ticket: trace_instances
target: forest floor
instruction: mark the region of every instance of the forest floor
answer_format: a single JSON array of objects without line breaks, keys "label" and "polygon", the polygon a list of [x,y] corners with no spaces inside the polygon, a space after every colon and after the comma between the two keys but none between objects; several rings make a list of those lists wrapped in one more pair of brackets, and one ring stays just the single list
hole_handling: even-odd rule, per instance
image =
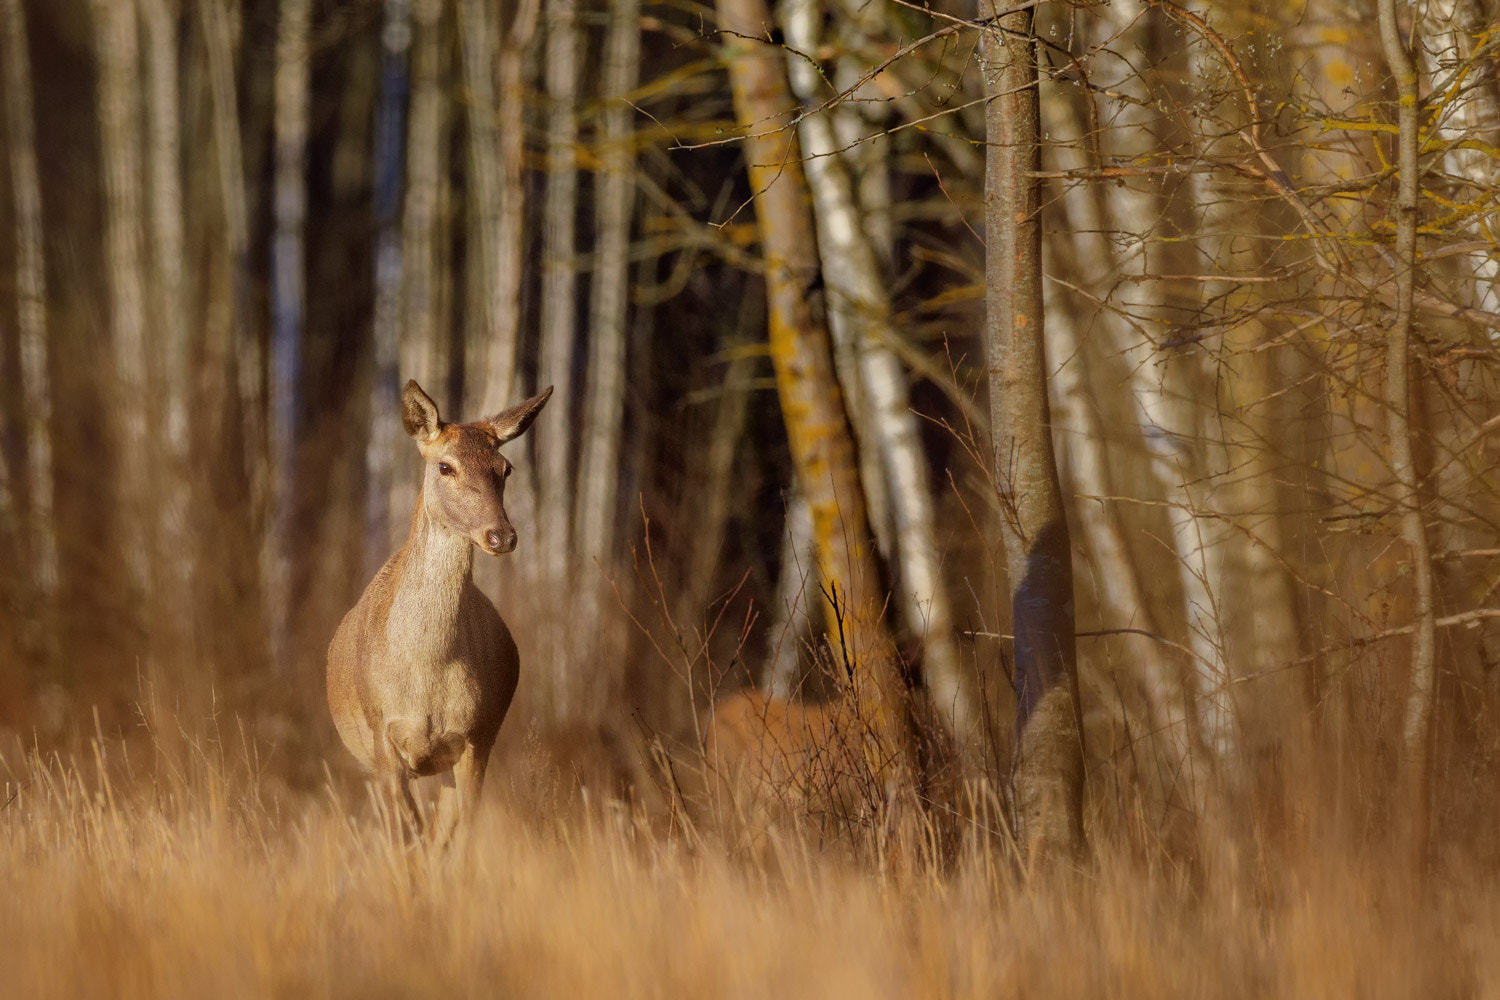
[{"label": "forest floor", "polygon": [[1142,863],[1100,843],[1089,873],[1024,877],[1001,848],[970,845],[939,861],[919,846],[865,852],[862,860],[818,848],[813,837],[780,836],[751,856],[668,831],[621,808],[528,815],[493,768],[494,795],[465,838],[451,850],[410,849],[384,830],[373,803],[341,801],[336,793],[267,802],[259,782],[203,757],[155,761],[147,778],[98,752],[75,763],[0,760],[0,775],[11,774],[0,802],[0,994],[9,997],[401,997],[405,996],[732,997],[1411,997],[1500,996],[1500,886],[1487,870],[1420,879],[1374,857],[1356,857],[1336,846],[1310,847],[1270,871],[1264,863],[1207,865],[1199,878]]}]

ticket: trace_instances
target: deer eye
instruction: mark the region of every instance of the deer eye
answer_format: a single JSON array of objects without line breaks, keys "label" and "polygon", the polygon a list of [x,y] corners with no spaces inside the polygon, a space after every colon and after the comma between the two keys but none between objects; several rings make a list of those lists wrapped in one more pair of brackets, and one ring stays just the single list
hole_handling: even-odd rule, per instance
[{"label": "deer eye", "polygon": [[441,475],[446,476],[451,476],[455,475],[455,470],[449,463],[441,462],[438,465],[438,469]]}]

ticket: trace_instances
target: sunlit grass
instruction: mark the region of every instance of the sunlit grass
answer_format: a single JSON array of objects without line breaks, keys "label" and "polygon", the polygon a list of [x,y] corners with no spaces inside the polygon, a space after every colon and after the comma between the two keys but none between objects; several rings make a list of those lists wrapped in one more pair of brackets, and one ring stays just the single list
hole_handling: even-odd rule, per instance
[{"label": "sunlit grass", "polygon": [[1500,993],[1500,893],[1483,869],[1419,881],[1375,846],[1354,854],[1329,837],[1276,860],[1206,847],[1192,868],[1147,865],[1106,841],[1088,873],[1026,877],[1001,843],[972,837],[940,859],[898,829],[867,853],[821,851],[794,828],[775,831],[752,856],[719,848],[713,834],[674,835],[654,819],[624,806],[554,810],[512,784],[497,760],[493,799],[463,842],[448,852],[406,847],[359,794],[264,797],[251,752],[221,755],[188,745],[148,762],[118,760],[120,749],[77,760],[4,759],[7,804],[0,815],[0,993],[6,996],[624,996],[991,997],[1022,992],[1030,996],[1456,996]]}]

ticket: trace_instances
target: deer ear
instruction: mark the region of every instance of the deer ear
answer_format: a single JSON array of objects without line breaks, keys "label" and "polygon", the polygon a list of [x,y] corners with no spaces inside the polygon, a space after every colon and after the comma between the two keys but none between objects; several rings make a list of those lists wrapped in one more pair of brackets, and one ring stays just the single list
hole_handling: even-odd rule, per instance
[{"label": "deer ear", "polygon": [[502,412],[488,421],[501,444],[514,439],[526,431],[531,425],[552,394],[554,389],[550,385],[541,393]]},{"label": "deer ear", "polygon": [[428,444],[435,438],[441,429],[442,425],[436,404],[421,388],[415,380],[409,380],[404,389],[402,399],[402,420],[406,432],[421,444]]}]

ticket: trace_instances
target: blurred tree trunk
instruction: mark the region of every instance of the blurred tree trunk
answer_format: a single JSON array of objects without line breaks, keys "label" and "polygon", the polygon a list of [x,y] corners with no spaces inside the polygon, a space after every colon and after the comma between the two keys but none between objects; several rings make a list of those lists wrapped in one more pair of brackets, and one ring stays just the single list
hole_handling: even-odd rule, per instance
[{"label": "blurred tree trunk", "polygon": [[[1210,761],[1228,761],[1237,753],[1239,727],[1228,684],[1218,593],[1223,557],[1222,528],[1211,519],[1199,516],[1211,497],[1211,490],[1202,484],[1215,464],[1210,458],[1218,449],[1213,405],[1200,403],[1213,387],[1193,344],[1157,348],[1175,322],[1163,282],[1148,281],[1132,285],[1128,308],[1118,305],[1103,317],[1111,351],[1124,360],[1142,437],[1151,458],[1151,472],[1163,494],[1180,588],[1187,645],[1193,654],[1189,683],[1192,741],[1206,747]],[[1159,228],[1174,199],[1154,180],[1139,180],[1105,192],[1101,185],[1095,192],[1097,211],[1107,222],[1102,231],[1121,234],[1129,243],[1119,251],[1102,239],[1098,248],[1115,265],[1100,272],[1139,275],[1188,272],[1192,249],[1170,244],[1158,247],[1146,238]],[[1153,77],[1140,78],[1134,66],[1120,59],[1111,68],[1110,85],[1128,94],[1113,119],[1117,126],[1101,138],[1105,160],[1126,162],[1188,140],[1177,133],[1159,134],[1171,126],[1154,107]],[[1134,51],[1162,53],[1179,42],[1166,20],[1136,3],[1115,3],[1099,18],[1099,40],[1124,37]],[[1115,66],[1125,78],[1114,80]]]},{"label": "blurred tree trunk", "polygon": [[871,548],[872,537],[849,424],[834,371],[830,333],[813,292],[822,276],[800,148],[788,127],[795,114],[784,61],[777,48],[760,40],[775,28],[764,0],[717,0],[736,114],[745,135],[744,146],[766,268],[770,347],[798,486],[810,507],[820,582],[826,593],[824,607],[837,658],[842,637],[852,670],[852,695],[861,712],[869,712],[874,729],[897,751],[906,741],[905,699],[884,620],[881,573]]},{"label": "blurred tree trunk", "polygon": [[214,160],[220,193],[228,287],[222,302],[210,307],[210,315],[221,311],[235,370],[244,464],[252,516],[258,516],[264,496],[264,465],[261,459],[264,358],[255,325],[245,322],[249,309],[247,285],[248,229],[243,154],[239,124],[238,95],[235,79],[234,32],[224,0],[199,0],[212,106]]},{"label": "blurred tree trunk", "polygon": [[[15,210],[17,326],[20,353],[23,432],[25,442],[26,556],[33,593],[32,617],[41,642],[50,642],[58,583],[58,556],[53,507],[52,397],[47,324],[47,296],[43,209],[35,145],[34,107],[27,31],[22,0],[0,0],[0,31],[3,35],[5,125],[9,149],[11,183]],[[8,515],[4,498],[0,496],[0,516]],[[0,477],[0,492],[8,493],[4,479]],[[5,456],[0,453],[0,467],[5,465]]]},{"label": "blurred tree trunk", "polygon": [[405,533],[406,511],[393,511],[390,506],[394,465],[403,435],[398,424],[402,322],[401,299],[403,274],[401,213],[409,79],[408,60],[411,36],[408,0],[385,0],[379,99],[377,105],[372,157],[374,176],[374,213],[376,230],[372,375],[366,460],[366,573],[373,576]]},{"label": "blurred tree trunk", "polygon": [[[412,7],[413,34],[412,81],[401,240],[402,296],[400,326],[400,378],[416,378],[445,414],[459,411],[452,394],[451,343],[448,308],[441,277],[448,264],[443,248],[447,232],[447,191],[449,124],[445,89],[447,54],[442,19],[443,0],[414,0]],[[389,484],[389,510],[393,529],[414,509],[420,488],[417,477],[393,470]],[[398,439],[396,455],[409,446]]]},{"label": "blurred tree trunk", "polygon": [[262,555],[262,576],[267,597],[272,662],[275,670],[289,670],[292,601],[290,572],[292,516],[296,469],[296,440],[305,308],[305,265],[306,177],[310,76],[309,39],[312,0],[281,0],[277,36],[274,87],[275,179],[273,209],[275,221],[271,252],[272,342],[267,399],[269,414],[270,520]]},{"label": "blurred tree trunk", "polygon": [[[1082,316],[1094,316],[1101,332],[1114,318],[1108,313],[1095,313],[1095,304],[1087,300],[1065,302],[1057,285],[1049,285],[1045,299],[1047,351],[1052,370],[1053,400],[1057,403],[1056,425],[1066,433],[1066,445],[1059,449],[1075,491],[1094,498],[1119,496],[1110,468],[1109,450],[1116,435],[1110,432],[1090,384],[1086,334],[1079,328]],[[1117,503],[1085,499],[1076,508],[1093,569],[1105,628],[1131,628],[1160,635],[1160,627]],[[1165,653],[1158,640],[1131,633],[1120,638],[1132,677],[1147,708],[1151,742],[1171,758],[1165,771],[1188,783],[1188,799],[1197,799],[1206,785],[1190,768],[1175,766],[1193,753],[1187,693],[1181,681],[1181,665]],[[1055,199],[1065,225],[1049,241],[1055,271],[1067,275],[1090,295],[1093,276],[1115,271],[1114,251],[1108,236],[1110,222],[1103,216],[1097,184],[1067,181]],[[1084,91],[1075,97],[1061,92],[1046,102],[1051,134],[1060,139],[1053,154],[1056,169],[1080,172],[1092,166],[1084,148],[1093,145],[1076,104],[1094,98]]]},{"label": "blurred tree trunk", "polygon": [[[503,37],[498,57],[499,187],[498,194],[499,220],[494,268],[495,342],[509,353],[504,365],[493,366],[488,397],[498,407],[508,406],[524,395],[516,355],[522,311],[523,277],[529,260],[526,242],[526,192],[525,188],[526,104],[536,69],[528,57],[534,52],[541,0],[516,0],[510,23]],[[536,483],[529,477],[509,488],[516,491],[526,523],[534,523]]]},{"label": "blurred tree trunk", "polygon": [[1015,775],[1017,827],[1023,842],[1042,859],[1079,859],[1086,850],[1082,820],[1083,752],[1078,703],[1070,543],[1052,443],[1045,362],[1039,180],[1031,175],[1040,168],[1039,82],[1032,10],[1006,14],[995,0],[981,0],[980,16],[999,20],[983,34],[980,66],[986,83],[989,152],[986,165],[987,307],[992,433],[1012,608],[1018,709]]},{"label": "blurred tree trunk", "polygon": [[811,511],[799,492],[793,490],[786,493],[786,523],[783,531],[772,624],[767,633],[766,671],[761,686],[767,695],[777,698],[794,698],[802,691],[803,645],[810,629],[809,604],[820,599],[815,592],[818,580],[816,546],[814,541]]},{"label": "blurred tree trunk", "polygon": [[[528,76],[525,57],[536,30],[540,0],[520,0],[514,7],[510,24],[501,36],[497,55],[490,5],[480,0],[460,0],[458,12],[469,143],[465,178],[469,242],[465,265],[467,301],[463,370],[464,411],[469,414],[496,414],[524,395],[520,362],[521,291],[526,251],[526,198],[524,180]],[[475,579],[487,592],[497,596],[504,581],[513,581],[516,587],[503,598],[511,603],[530,594],[540,553],[535,536],[524,542],[508,563],[487,559],[476,562]],[[532,464],[525,457],[532,434],[512,445],[511,457],[523,471],[507,482],[506,503],[510,518],[519,526],[535,525],[536,487]]]},{"label": "blurred tree trunk", "polygon": [[1398,98],[1397,174],[1398,188],[1393,206],[1396,235],[1394,250],[1395,310],[1387,348],[1385,405],[1392,469],[1396,480],[1393,500],[1400,513],[1400,534],[1410,553],[1415,629],[1412,642],[1411,673],[1403,731],[1405,779],[1409,794],[1404,806],[1412,820],[1413,845],[1420,855],[1426,852],[1428,831],[1427,784],[1434,698],[1436,646],[1432,564],[1418,484],[1412,424],[1411,340],[1413,333],[1413,297],[1416,285],[1420,185],[1418,81],[1406,42],[1400,33],[1395,0],[1379,0],[1378,21],[1386,60],[1396,83]]},{"label": "blurred tree trunk", "polygon": [[160,339],[152,362],[164,384],[162,398],[165,408],[161,421],[165,460],[160,466],[164,486],[159,513],[160,538],[164,553],[171,553],[164,563],[161,622],[170,635],[172,660],[185,666],[195,659],[194,559],[197,548],[189,524],[195,506],[189,415],[194,370],[184,283],[184,209],[180,160],[180,102],[178,88],[178,9],[168,0],[141,0],[147,47],[147,107],[152,245]]},{"label": "blurred tree trunk", "polygon": [[639,68],[639,0],[617,0],[611,6],[601,85],[604,107],[598,133],[600,167],[595,176],[596,236],[590,321],[588,329],[588,385],[581,448],[576,535],[583,594],[597,594],[599,580],[589,561],[596,559],[607,569],[614,553],[620,459],[619,451],[626,375],[626,326],[628,317],[629,245],[636,196],[632,118],[626,96],[636,85]]},{"label": "blurred tree trunk", "polygon": [[[573,552],[570,538],[573,402],[571,389],[576,329],[576,254],[575,231],[578,197],[577,148],[577,102],[580,67],[576,0],[548,0],[546,24],[547,172],[543,211],[541,334],[539,385],[555,385],[551,418],[534,432],[540,484],[539,525],[542,564],[547,585],[562,590],[571,582]],[[573,693],[563,693],[564,703]]]},{"label": "blurred tree trunk", "polygon": [[[898,335],[891,322],[891,307],[881,264],[863,227],[859,205],[828,114],[803,117],[798,126],[815,211],[819,254],[829,295],[829,323],[836,330],[842,326],[854,350],[862,407],[855,412],[867,428],[862,438],[875,453],[895,525],[898,605],[910,631],[922,640],[924,677],[929,694],[951,738],[968,758],[983,740],[974,690],[961,668],[951,606],[943,583],[936,539],[932,494],[916,416],[910,409],[905,374],[890,344]],[[787,43],[792,50],[805,53],[818,51],[817,0],[799,0],[784,7]],[[804,107],[815,106],[821,98],[817,68],[795,54],[788,61],[791,84]]]},{"label": "blurred tree trunk", "polygon": [[[490,6],[482,0],[459,0],[458,13],[467,114],[469,153],[465,180],[469,199],[468,314],[465,348],[465,406],[475,414],[496,413],[512,402],[517,386],[518,280],[512,287],[503,271],[502,256],[507,253],[506,239],[512,232],[519,241],[523,204],[506,200],[504,186],[510,179],[510,163],[505,158],[504,144],[510,139],[519,144],[524,134],[521,120],[498,119],[494,77],[496,71],[495,32]],[[506,134],[510,127],[518,129],[515,137]]]},{"label": "blurred tree trunk", "polygon": [[146,602],[152,593],[152,507],[149,371],[142,264],[145,258],[142,210],[142,158],[140,138],[144,130],[138,95],[140,65],[135,3],[124,0],[93,0],[94,27],[100,69],[98,78],[100,142],[106,204],[105,260],[109,275],[115,426],[114,456],[118,485],[116,515],[127,576],[136,602]]}]

